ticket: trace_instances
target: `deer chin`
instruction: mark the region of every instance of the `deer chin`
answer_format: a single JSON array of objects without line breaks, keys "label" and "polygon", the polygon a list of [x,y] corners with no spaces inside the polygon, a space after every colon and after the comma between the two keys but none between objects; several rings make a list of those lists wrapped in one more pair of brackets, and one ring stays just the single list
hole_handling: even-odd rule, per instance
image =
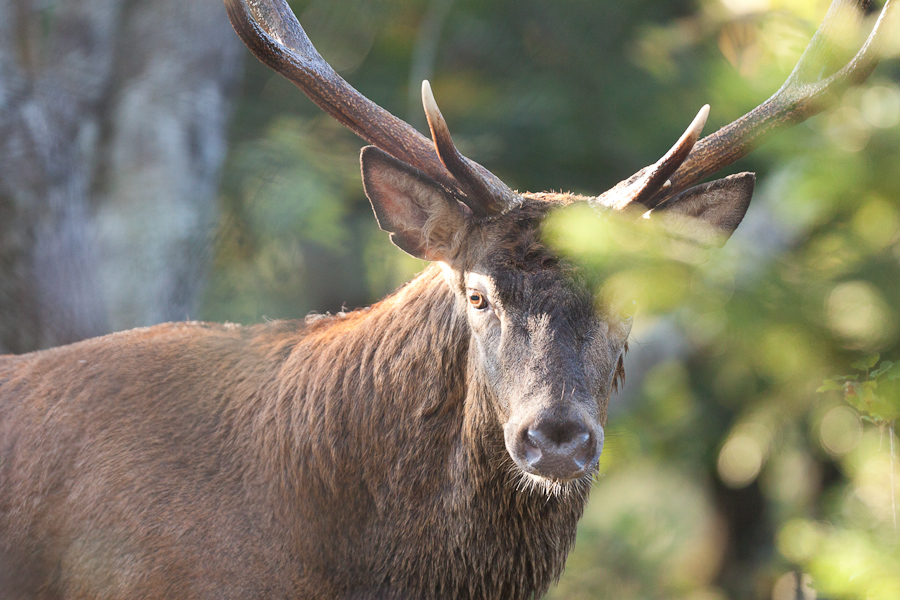
[{"label": "deer chin", "polygon": [[524,470],[520,467],[515,469],[519,474],[517,489],[522,492],[539,493],[548,497],[568,497],[576,493],[586,494],[593,483],[594,477],[597,472],[597,463],[590,468],[584,470],[569,479],[558,479],[544,476]]}]

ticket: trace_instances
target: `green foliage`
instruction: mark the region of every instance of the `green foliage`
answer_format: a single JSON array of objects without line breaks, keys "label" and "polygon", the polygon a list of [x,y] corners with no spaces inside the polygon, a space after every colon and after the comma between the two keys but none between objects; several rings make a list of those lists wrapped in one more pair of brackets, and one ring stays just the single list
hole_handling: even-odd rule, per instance
[{"label": "green foliage", "polygon": [[[900,470],[894,423],[900,412],[900,363],[881,359],[879,352],[854,361],[850,365],[857,373],[826,379],[816,392],[826,395],[837,391],[853,411],[840,406],[830,409],[822,419],[821,434],[825,447],[833,455],[847,480],[840,498],[834,500],[827,521],[797,519],[786,524],[779,533],[778,545],[783,555],[812,573],[820,590],[839,598],[890,599],[900,596],[900,532],[897,507],[900,494]],[[861,422],[869,422],[869,429],[865,432]]]},{"label": "green foliage", "polygon": [[900,378],[900,364],[885,360],[878,364],[880,355],[876,353],[852,363],[851,367],[861,373],[850,375],[833,377],[824,381],[818,392],[842,391],[845,400],[860,413],[880,425],[891,425],[900,414],[900,384],[896,383]]}]

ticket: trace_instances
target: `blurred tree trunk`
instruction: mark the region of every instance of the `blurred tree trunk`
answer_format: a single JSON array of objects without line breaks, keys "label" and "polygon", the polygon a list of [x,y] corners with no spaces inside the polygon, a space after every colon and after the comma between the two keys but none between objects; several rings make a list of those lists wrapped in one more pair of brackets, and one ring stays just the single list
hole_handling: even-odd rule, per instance
[{"label": "blurred tree trunk", "polygon": [[209,238],[216,216],[215,199],[219,170],[225,154],[227,125],[240,67],[241,48],[219,0],[0,0],[0,351],[23,352],[66,343],[114,330],[164,321],[186,319],[195,314],[209,259]]}]

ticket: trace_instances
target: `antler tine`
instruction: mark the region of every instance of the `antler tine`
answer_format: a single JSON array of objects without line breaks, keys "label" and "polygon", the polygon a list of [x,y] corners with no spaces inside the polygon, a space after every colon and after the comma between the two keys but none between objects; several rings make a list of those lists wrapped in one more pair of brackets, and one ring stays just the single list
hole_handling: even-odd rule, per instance
[{"label": "antler tine", "polygon": [[862,16],[862,9],[869,5],[870,0],[833,0],[826,17],[783,86],[769,99],[745,115],[699,141],[684,162],[670,177],[671,184],[639,202],[651,209],[713,173],[745,156],[757,146],[765,135],[777,129],[797,124],[822,111],[842,90],[865,81],[879,61],[888,20],[895,17],[894,0],[886,0],[874,26],[864,45],[845,66],[826,78],[820,75],[833,51],[832,31],[837,28],[837,19],[851,13],[857,26]]},{"label": "antler tine", "polygon": [[463,202],[471,208],[476,217],[486,217],[502,213],[516,202],[516,196],[505,184],[498,185],[479,170],[484,168],[460,154],[452,140],[448,127],[434,98],[429,81],[425,80],[422,84],[422,96],[424,108],[433,139],[436,151],[442,163],[456,178],[466,195]]},{"label": "antler tine", "polygon": [[[464,180],[481,178],[484,189],[496,191],[503,203],[515,197],[514,193],[484,167],[460,155],[464,170],[458,174],[445,166],[431,141],[406,122],[396,117],[365,97],[338,75],[316,50],[285,0],[223,0],[236,33],[259,60],[295,84],[318,106],[361,138],[425,173],[468,205],[477,205],[484,200],[468,198],[469,188],[475,184]],[[507,207],[488,206],[482,212],[493,215]]]},{"label": "antler tine", "polygon": [[686,159],[699,138],[709,114],[709,105],[704,105],[679,139],[665,155],[655,163],[643,169],[591,201],[592,203],[617,210],[622,210],[633,203],[643,203],[659,190],[667,188],[670,184],[669,177]]}]

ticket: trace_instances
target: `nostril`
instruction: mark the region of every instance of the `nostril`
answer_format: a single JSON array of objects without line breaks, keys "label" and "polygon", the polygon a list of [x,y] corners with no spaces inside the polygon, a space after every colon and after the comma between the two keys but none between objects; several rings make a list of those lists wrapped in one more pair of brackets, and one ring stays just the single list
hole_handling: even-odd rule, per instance
[{"label": "nostril", "polygon": [[542,448],[545,443],[542,435],[537,431],[528,428],[524,433],[523,445],[524,457],[527,463],[531,465],[539,461],[542,455]]},{"label": "nostril", "polygon": [[592,441],[592,437],[589,432],[584,432],[578,436],[574,441],[574,445],[572,458],[578,467],[582,469],[594,458],[594,453]]}]

